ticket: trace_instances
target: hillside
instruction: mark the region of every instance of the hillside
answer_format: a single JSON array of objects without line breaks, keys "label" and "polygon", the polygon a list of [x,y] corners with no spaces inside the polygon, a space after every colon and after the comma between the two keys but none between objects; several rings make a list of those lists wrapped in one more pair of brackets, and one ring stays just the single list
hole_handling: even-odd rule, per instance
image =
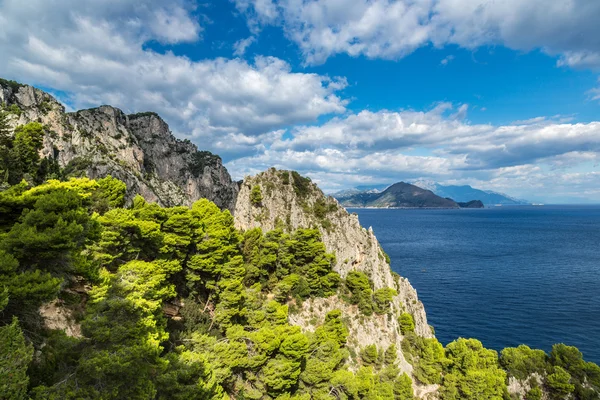
[{"label": "hillside", "polygon": [[231,178],[218,156],[205,151],[200,151],[191,142],[178,140],[171,133],[167,124],[155,113],[151,112],[129,115],[114,107],[107,106],[67,113],[64,107],[50,95],[36,88],[0,79],[0,101],[7,113],[7,121],[12,128],[32,122],[42,123],[46,133],[43,137],[42,157],[48,160],[48,164],[61,168],[67,176],[87,176],[93,178],[100,178],[110,175],[124,181],[127,186],[126,200],[129,204],[137,193],[148,200],[167,206],[184,204],[189,205],[201,198],[208,198],[222,208],[233,209],[238,188]]},{"label": "hillside", "polygon": [[[244,179],[239,187],[231,182],[219,159],[173,137],[157,114],[125,115],[110,106],[69,114],[42,91],[8,82],[4,83],[3,98],[12,101],[0,109],[0,398],[14,400],[82,399],[339,400],[415,400],[593,399],[600,393],[600,367],[584,361],[577,348],[556,344],[550,354],[524,346],[504,349],[501,353],[484,348],[479,340],[459,338],[444,347],[435,337],[417,293],[408,280],[391,271],[389,259],[371,229],[361,227],[357,215],[347,212],[334,198],[328,197],[309,179],[294,171],[272,169]],[[419,196],[436,205],[438,201],[432,193],[401,182],[383,191],[400,203]],[[80,169],[72,161],[83,154],[85,162]]]},{"label": "hillside", "polygon": [[490,206],[498,204],[503,205],[524,205],[531,204],[526,201],[517,199],[501,193],[490,191],[486,191],[474,188],[468,185],[463,185],[459,186],[455,185],[442,185],[438,183],[429,181],[417,181],[412,183],[426,190],[430,190],[439,196],[450,198],[458,202],[467,202],[474,199],[477,199],[481,201],[486,205]]},{"label": "hillside", "polygon": [[436,195],[432,192],[404,182],[400,182],[392,185],[382,192],[361,192],[344,196],[337,197],[337,200],[346,207],[368,207],[391,208],[459,208],[459,205],[451,199],[443,198]]}]

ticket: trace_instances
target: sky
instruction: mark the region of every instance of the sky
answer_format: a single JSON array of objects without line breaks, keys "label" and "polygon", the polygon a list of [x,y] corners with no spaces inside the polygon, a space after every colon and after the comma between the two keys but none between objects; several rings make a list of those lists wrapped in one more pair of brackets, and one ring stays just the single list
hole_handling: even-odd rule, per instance
[{"label": "sky", "polygon": [[272,167],[294,169],[310,177],[328,193],[351,187],[425,179],[447,184],[466,184],[539,202],[554,203],[600,203],[600,0],[183,0],[0,0],[0,77],[30,84],[52,93],[71,110],[110,104],[130,113],[154,110],[166,120],[175,136],[192,140],[199,148],[219,154],[235,180]]}]

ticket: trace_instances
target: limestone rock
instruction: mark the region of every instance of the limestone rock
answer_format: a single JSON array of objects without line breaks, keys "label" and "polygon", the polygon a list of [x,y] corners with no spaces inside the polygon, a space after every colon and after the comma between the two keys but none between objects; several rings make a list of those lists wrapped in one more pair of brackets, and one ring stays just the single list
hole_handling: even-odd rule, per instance
[{"label": "limestone rock", "polygon": [[111,174],[127,184],[127,201],[131,201],[136,194],[140,194],[149,201],[158,203],[164,206],[189,205],[200,198],[208,198],[222,208],[233,210],[238,189],[218,156],[198,150],[191,142],[178,140],[171,133],[167,124],[156,113],[146,113],[127,115],[117,108],[106,106],[69,113],[65,112],[65,107],[48,94],[33,87],[0,80],[0,102],[11,111],[10,123],[14,126],[38,121],[47,127],[41,156],[55,160],[72,175],[85,175],[95,179]]},{"label": "limestone rock", "polygon": [[[391,305],[391,313],[383,315],[362,316],[356,306],[348,304],[336,296],[307,300],[299,306],[299,311],[290,315],[290,322],[306,330],[312,330],[322,322],[328,311],[340,308],[350,332],[348,346],[356,354],[365,346],[375,344],[380,348],[386,349],[393,343],[397,345],[399,365],[403,372],[412,373],[412,367],[405,359],[401,351],[402,336],[399,325],[399,317],[402,312],[411,312],[415,321],[415,333],[425,337],[434,337],[428,324],[423,305],[418,299],[417,293],[407,280],[392,272],[384,254],[372,230],[361,227],[357,215],[348,213],[334,198],[325,196],[315,184],[294,172],[272,169],[252,177],[246,177],[241,185],[234,213],[236,227],[243,230],[259,227],[266,231],[280,227],[289,232],[298,228],[316,228],[320,231],[327,250],[337,255],[334,270],[344,277],[352,270],[362,271],[371,278],[375,290],[387,287],[395,288],[398,293]],[[251,192],[258,185],[262,198],[261,202],[252,201]],[[357,368],[359,361],[353,358],[350,363],[350,368]],[[430,393],[437,388],[415,388]]]},{"label": "limestone rock", "polygon": [[75,318],[71,309],[64,307],[60,300],[54,300],[54,301],[44,304],[40,307],[39,311],[44,321],[45,327],[49,329],[62,330],[68,336],[79,338],[82,337],[80,324],[76,322]]}]

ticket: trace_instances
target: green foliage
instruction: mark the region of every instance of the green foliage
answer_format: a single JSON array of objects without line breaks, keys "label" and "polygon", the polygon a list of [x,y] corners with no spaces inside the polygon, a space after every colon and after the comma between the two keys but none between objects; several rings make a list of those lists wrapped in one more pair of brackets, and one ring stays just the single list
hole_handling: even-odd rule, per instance
[{"label": "green foliage", "polygon": [[26,86],[22,84],[12,80],[8,80],[0,78],[0,85],[3,86],[11,88],[11,89],[13,92],[17,92],[21,87]]},{"label": "green foliage", "polygon": [[[30,314],[44,302],[51,300],[58,294],[65,274],[79,274],[91,280],[97,275],[97,267],[90,258],[85,249],[90,243],[98,238],[100,226],[91,212],[95,192],[101,189],[97,182],[86,179],[75,179],[67,182],[49,181],[45,184],[27,190],[27,184],[16,185],[0,194],[0,232],[5,231],[0,237],[0,280],[8,294],[8,300],[5,311],[5,318],[15,315],[23,317]],[[27,317],[21,321],[26,324],[31,323],[31,318]],[[111,182],[111,178],[107,178],[105,184]]]},{"label": "green foliage", "polygon": [[399,320],[400,328],[402,335],[405,335],[411,332],[414,332],[415,328],[414,320],[413,315],[409,313],[403,312],[400,317]]},{"label": "green foliage", "polygon": [[402,350],[405,357],[414,367],[414,374],[416,379],[425,384],[441,383],[441,375],[444,368],[449,362],[445,355],[443,346],[434,338],[423,338],[411,332],[407,333],[402,342]]},{"label": "green foliage", "polygon": [[506,348],[502,350],[500,358],[500,365],[506,370],[508,374],[518,379],[523,380],[533,373],[538,373],[543,374],[546,368],[547,357],[544,351],[540,350],[534,350],[525,345],[521,345],[515,348]]},{"label": "green foliage", "polygon": [[297,171],[291,171],[292,180],[292,184],[295,192],[301,199],[305,198],[311,193],[312,189],[311,182],[310,178],[301,176]]},{"label": "green foliage", "polygon": [[359,271],[350,271],[347,276],[345,282],[345,286],[349,293],[348,301],[352,304],[357,304],[362,314],[369,316],[374,312],[378,314],[387,314],[390,310],[392,298],[398,294],[394,289],[388,288],[379,289],[373,293],[372,288],[372,284],[367,275]]},{"label": "green foliage", "polygon": [[379,363],[377,346],[373,344],[365,347],[361,350],[360,354],[362,362],[367,365],[375,365]]},{"label": "green foliage", "polygon": [[278,229],[264,234],[259,228],[245,232],[242,249],[246,265],[246,273],[245,282],[248,286],[259,282],[264,289],[274,291],[277,299],[281,301],[286,301],[293,297],[300,301],[312,295],[322,297],[326,297],[334,294],[340,282],[340,276],[332,270],[335,260],[334,255],[327,253],[318,230],[310,229],[299,229],[289,235]]},{"label": "green foliage", "polygon": [[525,400],[541,400],[542,398],[542,392],[539,386],[534,386],[527,392],[525,396]]},{"label": "green foliage", "polygon": [[507,391],[506,386],[506,373],[499,368],[497,352],[485,349],[479,340],[460,338],[446,346],[446,355],[449,361],[440,392],[443,400],[457,399],[476,400],[481,399],[502,400]]},{"label": "green foliage", "polygon": [[554,398],[559,399],[564,399],[575,390],[575,386],[570,383],[571,379],[571,376],[566,370],[559,366],[554,366],[554,372],[547,377],[546,381],[549,388]]},{"label": "green foliage", "polygon": [[[31,188],[26,181],[0,191],[0,383],[0,397],[46,399],[262,399],[267,400],[352,399],[413,399],[411,377],[401,373],[395,344],[386,349],[367,344],[360,352],[360,359],[346,347],[349,333],[340,310],[329,311],[320,326],[316,316],[313,332],[303,332],[288,322],[291,307],[319,305],[310,298],[335,295],[341,279],[333,270],[335,256],[328,254],[317,229],[300,229],[293,232],[250,230],[243,233],[235,229],[232,215],[204,199],[190,207],[161,207],[136,196],[130,208],[122,208],[126,185],[110,177],[96,181],[87,179],[53,180]],[[444,348],[436,339],[416,336],[413,317],[406,312],[400,316],[403,355],[412,364],[415,378],[424,384],[441,383],[441,399],[499,399],[506,395],[505,373],[499,369],[497,354],[474,340],[460,339]],[[600,370],[595,364],[584,362],[580,352],[568,346],[557,345],[549,357],[525,346],[504,350],[500,361],[510,375],[522,378],[533,372],[549,372],[543,384],[555,398],[591,399],[597,392]],[[386,287],[374,292],[367,274],[351,270],[340,294],[366,314],[388,313],[395,291]],[[60,331],[43,328],[38,313],[39,305],[60,296],[63,307],[78,307],[83,337],[73,339]],[[83,300],[68,287],[74,279],[93,288]],[[351,355],[362,366],[354,372],[347,367]],[[539,398],[539,388],[533,386],[526,398]]]},{"label": "green foliage", "polygon": [[367,316],[372,315],[373,311],[372,292],[370,279],[362,272],[358,271],[352,271],[348,273],[345,283],[351,293],[350,302],[353,304],[357,304],[361,312]]},{"label": "green foliage", "polygon": [[562,368],[578,379],[583,379],[585,372],[585,364],[582,353],[574,346],[568,346],[564,344],[555,344],[550,353],[550,361],[552,365]]},{"label": "green foliage", "polygon": [[260,206],[262,203],[263,198],[260,186],[256,185],[252,187],[250,195],[250,199],[251,203],[255,206]]},{"label": "green foliage", "polygon": [[44,129],[42,125],[36,122],[33,122],[26,125],[20,126],[15,129],[13,145],[13,151],[15,155],[15,159],[19,162],[22,172],[33,176],[37,170],[39,160],[40,160],[38,153],[42,146],[44,133]]},{"label": "green foliage", "polygon": [[27,372],[28,367],[33,357],[33,347],[26,342],[17,319],[13,318],[12,323],[8,325],[0,327],[0,398],[13,400],[28,399],[27,390],[29,379]]},{"label": "green foliage", "polygon": [[199,151],[191,155],[191,159],[189,162],[188,167],[193,176],[200,177],[204,172],[205,167],[215,167],[221,163],[221,158],[218,156],[208,151]]},{"label": "green foliage", "polygon": [[137,113],[128,115],[128,118],[131,120],[144,117],[153,117],[160,118],[158,114],[154,112],[139,112],[141,113]]},{"label": "green foliage", "polygon": [[384,314],[390,312],[391,308],[390,304],[392,303],[393,297],[398,294],[396,290],[389,288],[384,288],[376,290],[373,294],[373,306],[375,313],[380,314]]}]

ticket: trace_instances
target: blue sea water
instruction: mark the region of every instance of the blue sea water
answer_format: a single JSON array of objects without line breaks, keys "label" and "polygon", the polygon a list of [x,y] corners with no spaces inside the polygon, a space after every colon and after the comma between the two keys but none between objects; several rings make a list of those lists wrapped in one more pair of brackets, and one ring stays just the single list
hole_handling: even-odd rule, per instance
[{"label": "blue sea water", "polygon": [[473,337],[481,340],[486,347],[498,350],[522,344],[549,351],[553,343],[563,343],[576,346],[582,351],[586,360],[600,363],[600,206],[523,206],[452,210],[348,209],[357,213],[362,226],[372,226],[379,241],[392,260],[392,269],[411,280],[425,306],[429,323],[434,326],[438,338],[444,345],[459,337]]}]

